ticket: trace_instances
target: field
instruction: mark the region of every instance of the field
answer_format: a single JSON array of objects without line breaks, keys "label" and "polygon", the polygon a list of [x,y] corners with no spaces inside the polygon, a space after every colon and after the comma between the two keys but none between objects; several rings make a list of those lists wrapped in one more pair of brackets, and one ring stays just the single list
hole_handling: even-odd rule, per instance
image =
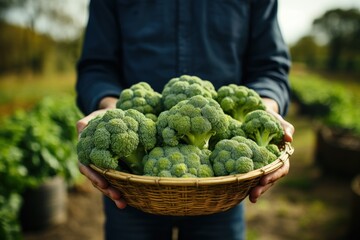
[{"label": "field", "polygon": [[[246,198],[246,212],[248,230],[247,235],[249,240],[314,239],[347,239],[350,211],[350,179],[343,179],[327,176],[316,166],[314,157],[315,147],[315,135],[317,122],[298,114],[297,105],[293,104],[286,119],[294,125],[296,129],[293,145],[295,149],[294,155],[290,158],[291,164],[290,173],[282,179],[255,204],[251,204]],[[64,224],[41,232],[25,233],[25,240],[46,239],[62,239],[66,240],[77,239],[102,239],[102,224],[104,220],[102,209],[101,195],[96,191],[92,187],[87,181],[83,181],[69,192],[68,222]],[[39,99],[48,95],[74,94],[74,88],[75,76],[73,72],[58,76],[45,76],[35,77],[31,75],[19,76],[8,76],[0,80],[0,116],[8,115],[20,108],[28,108]],[[360,83],[349,80],[344,81],[351,91],[359,93],[360,89]],[[305,78],[309,76],[309,72],[299,71],[294,71],[293,76]]]}]

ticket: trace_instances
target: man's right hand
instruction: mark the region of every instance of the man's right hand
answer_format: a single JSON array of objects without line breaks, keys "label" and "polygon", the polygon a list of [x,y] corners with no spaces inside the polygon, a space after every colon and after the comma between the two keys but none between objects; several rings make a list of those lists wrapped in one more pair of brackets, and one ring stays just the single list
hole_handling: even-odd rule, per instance
[{"label": "man's right hand", "polygon": [[[105,195],[114,201],[117,207],[121,209],[125,208],[127,204],[121,196],[120,192],[109,184],[105,178],[95,171],[89,167],[79,162],[79,168],[80,172],[92,182],[93,186],[103,193]],[[95,111],[87,116],[79,120],[76,125],[79,136],[86,126],[87,126],[88,122],[96,116],[103,113],[109,109],[115,108],[117,99],[110,97],[106,97],[100,102],[99,106],[100,110]]]},{"label": "man's right hand", "polygon": [[125,208],[127,204],[126,203],[122,198],[120,192],[109,184],[104,177],[103,177],[95,171],[89,167],[80,163],[79,164],[79,168],[80,172],[90,180],[95,188],[96,188],[109,198],[113,200],[117,207],[121,209]]}]

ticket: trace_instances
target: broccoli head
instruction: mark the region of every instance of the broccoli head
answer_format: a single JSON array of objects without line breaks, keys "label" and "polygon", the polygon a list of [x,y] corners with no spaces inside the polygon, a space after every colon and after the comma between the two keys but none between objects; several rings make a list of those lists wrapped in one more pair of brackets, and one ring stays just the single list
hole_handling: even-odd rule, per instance
[{"label": "broccoli head", "polygon": [[222,176],[235,174],[246,173],[254,169],[254,164],[252,159],[253,157],[253,153],[249,146],[245,143],[240,142],[232,139],[223,139],[216,144],[215,147],[210,156],[210,161],[213,167],[214,172],[215,176]]},{"label": "broccoli head", "polygon": [[143,170],[142,159],[146,152],[155,147],[156,141],[156,127],[155,122],[150,119],[145,117],[145,115],[134,109],[125,110],[117,109],[107,110],[103,115],[100,115],[91,120],[81,134],[77,147],[79,161],[86,165],[92,163],[99,167],[113,169],[124,168],[135,174],[142,174]]},{"label": "broccoli head", "polygon": [[283,141],[284,131],[279,121],[270,113],[264,110],[256,110],[247,114],[242,125],[242,128],[245,133],[247,137],[253,140],[260,146],[266,147],[270,144],[280,145]]},{"label": "broccoli head", "polygon": [[237,142],[246,144],[251,150],[253,154],[252,159],[254,165],[254,169],[258,169],[265,166],[270,163],[277,159],[278,156],[277,156],[271,151],[266,147],[260,146],[257,143],[250,139],[241,136],[237,136],[232,138],[232,140],[237,141]]},{"label": "broccoli head", "polygon": [[147,117],[153,119],[155,122],[157,116],[162,110],[161,94],[153,90],[149,84],[145,82],[141,82],[131,86],[131,87],[122,91],[118,100],[116,104],[116,107],[123,110],[133,109],[137,110],[142,113]]},{"label": "broccoli head", "polygon": [[265,106],[260,96],[253,90],[245,86],[241,86],[234,84],[228,84],[230,85],[220,87],[217,92],[217,100],[222,108],[223,108],[224,112],[228,114],[237,120],[243,122],[245,115],[250,112],[259,109],[265,110]]},{"label": "broccoli head", "polygon": [[228,119],[229,125],[226,131],[217,133],[210,139],[210,149],[213,149],[216,143],[221,140],[226,139],[230,139],[236,136],[241,136],[245,137],[245,134],[241,127],[242,123],[228,115],[226,115]]},{"label": "broccoli head", "polygon": [[209,151],[200,149],[195,146],[191,145],[185,145],[181,144],[174,147],[168,146],[160,147],[156,147],[149,152],[143,159],[144,169],[144,174],[149,176],[170,177],[184,178],[193,177],[210,177],[214,176],[212,168],[209,161]]},{"label": "broccoli head", "polygon": [[181,77],[175,78],[170,79],[168,83],[163,88],[162,94],[163,104],[166,111],[175,105],[180,101],[188,99],[193,96],[200,95],[209,98],[216,98],[217,93],[213,85],[210,81],[204,80],[196,76],[182,75]]},{"label": "broccoli head", "polygon": [[213,99],[204,97],[200,95],[198,95],[190,98],[190,99],[181,101],[169,110],[165,111],[160,114],[156,123],[158,134],[166,145],[173,146],[183,143],[194,145],[200,148],[207,148],[211,137],[216,134],[226,131],[229,125],[228,119],[218,103]]}]

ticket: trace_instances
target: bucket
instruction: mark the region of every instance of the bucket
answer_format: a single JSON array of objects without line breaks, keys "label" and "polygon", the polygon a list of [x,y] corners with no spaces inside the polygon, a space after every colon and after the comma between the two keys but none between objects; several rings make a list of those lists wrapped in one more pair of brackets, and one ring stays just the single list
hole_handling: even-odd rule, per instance
[{"label": "bucket", "polygon": [[65,181],[60,177],[55,177],[50,179],[38,187],[33,189],[26,190],[23,194],[23,203],[20,212],[20,220],[23,231],[27,231],[42,230],[51,226],[57,225],[62,223],[66,221],[67,217],[67,189]]}]

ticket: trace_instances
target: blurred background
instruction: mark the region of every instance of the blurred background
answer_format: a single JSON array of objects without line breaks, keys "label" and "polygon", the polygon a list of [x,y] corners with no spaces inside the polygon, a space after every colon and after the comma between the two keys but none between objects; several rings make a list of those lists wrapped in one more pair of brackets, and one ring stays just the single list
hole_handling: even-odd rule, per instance
[{"label": "blurred background", "polygon": [[[87,19],[88,0],[0,0],[0,239],[103,239],[103,219],[101,196],[78,173],[75,147],[77,139],[75,123],[82,115],[74,104],[75,65],[80,53],[83,32]],[[289,45],[293,61],[290,78],[293,91],[291,107],[286,119],[296,126],[294,141],[295,152],[291,159],[291,169],[289,175],[278,183],[254,205],[246,201],[247,209],[248,239],[360,239],[360,33],[360,0],[279,0],[279,22],[285,40]],[[44,195],[51,203],[45,202]],[[35,213],[28,210],[38,209]]]}]

